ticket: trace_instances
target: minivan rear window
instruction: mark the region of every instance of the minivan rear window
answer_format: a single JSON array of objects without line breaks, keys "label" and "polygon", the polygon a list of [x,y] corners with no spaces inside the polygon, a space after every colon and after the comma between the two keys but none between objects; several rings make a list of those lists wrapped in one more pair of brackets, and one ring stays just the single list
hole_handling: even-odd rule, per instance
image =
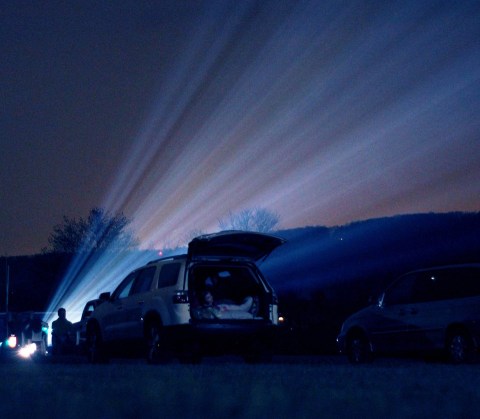
[{"label": "minivan rear window", "polygon": [[436,300],[442,300],[451,299],[472,297],[480,295],[480,269],[470,268],[453,268],[451,269],[447,269],[435,271],[431,273],[431,278],[434,285],[434,295]]}]

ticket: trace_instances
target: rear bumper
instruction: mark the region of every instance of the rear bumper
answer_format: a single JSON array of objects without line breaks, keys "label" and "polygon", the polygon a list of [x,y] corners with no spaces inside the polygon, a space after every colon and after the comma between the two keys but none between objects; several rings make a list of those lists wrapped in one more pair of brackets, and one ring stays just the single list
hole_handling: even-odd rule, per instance
[{"label": "rear bumper", "polygon": [[245,336],[263,334],[274,334],[279,327],[264,321],[221,321],[223,322],[205,320],[192,323],[165,327],[165,332],[172,337],[179,336],[216,336],[245,335]]}]

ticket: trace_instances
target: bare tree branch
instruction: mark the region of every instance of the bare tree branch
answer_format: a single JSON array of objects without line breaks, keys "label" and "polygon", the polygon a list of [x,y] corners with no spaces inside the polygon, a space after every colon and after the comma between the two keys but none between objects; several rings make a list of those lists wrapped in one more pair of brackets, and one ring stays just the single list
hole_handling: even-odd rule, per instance
[{"label": "bare tree branch", "polygon": [[275,213],[264,208],[252,208],[250,209],[244,209],[237,213],[229,212],[229,215],[224,218],[219,220],[219,228],[222,230],[235,230],[252,231],[266,233],[273,231],[279,223],[279,216]]},{"label": "bare tree branch", "polygon": [[113,250],[123,250],[136,247],[138,245],[138,241],[128,229],[128,227],[131,221],[121,213],[113,215],[101,208],[95,207],[89,213],[86,219],[81,217],[78,219],[63,216],[63,223],[55,225],[48,239],[49,246],[45,251],[58,252],[73,253],[81,251],[93,251],[110,249]]}]

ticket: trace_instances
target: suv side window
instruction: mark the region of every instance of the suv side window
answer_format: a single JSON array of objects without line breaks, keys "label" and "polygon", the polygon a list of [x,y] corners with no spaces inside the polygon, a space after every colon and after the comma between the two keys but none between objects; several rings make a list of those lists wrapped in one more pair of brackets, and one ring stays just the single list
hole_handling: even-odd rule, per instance
[{"label": "suv side window", "polygon": [[120,299],[121,298],[125,298],[128,296],[138,272],[133,272],[127,276],[116,289],[112,295],[112,300]]},{"label": "suv side window", "polygon": [[148,268],[140,270],[131,288],[129,295],[131,295],[146,292],[150,290],[156,268],[157,267],[153,266]]},{"label": "suv side window", "polygon": [[176,285],[181,266],[181,263],[175,262],[177,263],[167,263],[162,265],[159,276],[158,283],[158,288],[166,287]]}]

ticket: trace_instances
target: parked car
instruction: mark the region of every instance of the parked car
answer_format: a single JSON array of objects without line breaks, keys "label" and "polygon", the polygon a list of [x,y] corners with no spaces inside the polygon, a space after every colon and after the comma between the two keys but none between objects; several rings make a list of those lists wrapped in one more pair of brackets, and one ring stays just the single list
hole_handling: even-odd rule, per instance
[{"label": "parked car", "polygon": [[356,363],[369,361],[374,353],[427,352],[443,350],[451,362],[458,363],[469,361],[478,351],[480,343],[480,264],[443,266],[419,270],[405,274],[392,283],[379,298],[377,303],[354,314],[344,322],[337,340],[340,351],[347,354],[351,362]]},{"label": "parked car", "polygon": [[20,351],[20,355],[27,358],[34,356],[38,357],[47,355],[47,339],[49,326],[45,321],[41,320],[41,316],[39,314],[31,313],[25,313],[26,317],[24,321],[24,326],[21,333]]},{"label": "parked car", "polygon": [[103,301],[99,299],[94,299],[86,302],[82,313],[80,321],[73,323],[73,329],[75,340],[76,353],[84,353],[86,346],[86,335],[87,323],[96,307]]},{"label": "parked car", "polygon": [[148,363],[167,361],[173,354],[185,361],[199,361],[204,354],[235,352],[252,361],[258,360],[268,356],[274,332],[278,323],[278,304],[276,294],[259,269],[255,262],[265,257],[285,240],[276,237],[253,232],[229,231],[194,238],[189,244],[188,254],[156,260],[130,273],[112,293],[103,293],[99,298],[105,301],[95,309],[87,323],[87,350],[90,361],[95,362],[103,361],[117,349],[133,342],[144,343]]},{"label": "parked car", "polygon": [[42,320],[42,314],[33,312],[10,312],[8,313],[0,313],[0,359],[26,358],[41,359],[48,354],[47,347],[47,337],[49,328],[48,323]]},{"label": "parked car", "polygon": [[0,313],[0,360],[12,358],[16,356],[19,348],[20,343],[18,338],[14,330],[12,330],[11,323],[11,313]]}]

